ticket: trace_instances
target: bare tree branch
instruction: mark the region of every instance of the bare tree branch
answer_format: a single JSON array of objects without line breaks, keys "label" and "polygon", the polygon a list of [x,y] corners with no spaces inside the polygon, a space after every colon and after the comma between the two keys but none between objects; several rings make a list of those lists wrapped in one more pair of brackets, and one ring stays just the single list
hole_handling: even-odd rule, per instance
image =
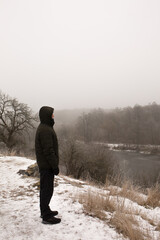
[{"label": "bare tree branch", "polygon": [[11,146],[16,143],[13,142],[16,136],[16,134],[22,134],[30,129],[34,128],[34,124],[36,120],[31,110],[26,104],[20,103],[19,103],[17,99],[13,98],[13,99],[7,95],[1,92],[0,93],[0,141],[4,142],[8,147],[12,147]]}]

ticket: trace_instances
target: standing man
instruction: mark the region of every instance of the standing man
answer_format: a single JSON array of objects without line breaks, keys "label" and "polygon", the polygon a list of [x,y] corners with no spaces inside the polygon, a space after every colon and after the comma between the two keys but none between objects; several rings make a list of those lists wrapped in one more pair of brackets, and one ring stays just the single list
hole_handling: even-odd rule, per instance
[{"label": "standing man", "polygon": [[53,111],[54,113],[54,108],[46,106],[44,106],[40,109],[39,113],[40,123],[37,129],[35,140],[35,147],[37,162],[39,168],[40,176],[40,208],[42,220],[42,223],[47,224],[56,224],[61,222],[61,220],[62,219],[54,217],[59,213],[56,211],[51,211],[49,204],[53,194],[54,186],[54,175],[58,175],[59,174],[59,170],[58,166],[59,162],[58,145],[58,142],[56,134],[53,128],[54,122],[54,118]]}]

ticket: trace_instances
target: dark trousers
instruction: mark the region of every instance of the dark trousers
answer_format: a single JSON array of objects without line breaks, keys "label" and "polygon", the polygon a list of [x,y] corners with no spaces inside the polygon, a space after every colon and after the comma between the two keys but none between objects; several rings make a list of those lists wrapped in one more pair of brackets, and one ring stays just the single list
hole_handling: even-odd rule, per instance
[{"label": "dark trousers", "polygon": [[40,207],[41,215],[43,219],[43,220],[47,220],[51,215],[51,210],[49,206],[50,201],[52,197],[54,188],[54,175],[52,170],[48,169],[49,170],[41,170],[40,173]]}]

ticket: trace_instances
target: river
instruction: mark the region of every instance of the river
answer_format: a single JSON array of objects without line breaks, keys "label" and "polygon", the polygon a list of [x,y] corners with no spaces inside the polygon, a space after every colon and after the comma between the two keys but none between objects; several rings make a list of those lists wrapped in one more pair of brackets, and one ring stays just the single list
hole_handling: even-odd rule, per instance
[{"label": "river", "polygon": [[140,185],[146,186],[150,186],[157,182],[157,181],[160,182],[160,155],[154,155],[141,153],[128,151],[113,151],[113,157],[118,168],[123,176],[124,177],[131,180],[136,183]]}]

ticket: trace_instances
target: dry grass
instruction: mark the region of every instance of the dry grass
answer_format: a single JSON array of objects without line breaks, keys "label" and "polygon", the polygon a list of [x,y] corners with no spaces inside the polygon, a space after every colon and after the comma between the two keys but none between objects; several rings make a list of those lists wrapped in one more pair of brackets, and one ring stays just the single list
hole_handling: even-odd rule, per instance
[{"label": "dry grass", "polygon": [[111,181],[107,178],[106,177],[105,186],[106,189],[111,186]]},{"label": "dry grass", "polygon": [[137,203],[142,206],[155,208],[156,207],[160,207],[160,186],[158,183],[152,187],[147,189],[146,194],[144,194],[144,189],[143,189],[138,186],[133,185],[131,182],[127,181],[125,181],[122,185],[122,187],[120,188],[112,186],[109,186],[109,182],[108,181],[106,185],[107,187],[105,188],[109,190],[111,195],[114,196],[119,196],[130,199],[132,201]]},{"label": "dry grass", "polygon": [[154,208],[156,207],[160,207],[160,185],[158,184],[157,183],[154,187],[150,188],[147,190],[148,192],[147,196],[147,200],[145,202],[145,206],[149,206]]},{"label": "dry grass", "polygon": [[67,177],[63,175],[61,175],[61,176],[65,182],[63,183],[66,184],[71,184],[71,185],[79,188],[83,188],[84,185],[90,185],[86,180],[85,183],[82,179],[82,181],[80,181],[70,176],[67,176]]},{"label": "dry grass", "polygon": [[160,231],[160,222],[156,228],[156,231]]},{"label": "dry grass", "polygon": [[[26,196],[33,196],[35,194],[32,188],[32,186],[29,186],[25,188],[24,189],[21,185],[20,187],[10,191],[9,193],[9,197],[15,200],[17,200],[21,197],[22,198]],[[8,197],[8,194],[7,196],[3,196],[3,198]]]},{"label": "dry grass", "polygon": [[122,184],[121,188],[115,187],[117,186],[112,186],[108,185],[109,182],[107,181],[107,188],[105,188],[109,190],[111,195],[114,196],[119,196],[130,199],[132,201],[136,202],[140,205],[144,205],[145,204],[145,200],[143,196],[141,195],[142,191],[142,189],[138,186],[134,186],[130,181],[126,181]]},{"label": "dry grass", "polygon": [[17,154],[15,150],[12,150],[8,152],[8,156],[17,156]]},{"label": "dry grass", "polygon": [[124,237],[128,237],[131,240],[144,240],[146,239],[141,231],[137,228],[138,224],[138,223],[135,219],[133,215],[126,214],[122,212],[118,211],[116,211],[112,218],[111,217],[110,224],[116,228],[117,232],[123,234]]},{"label": "dry grass", "polygon": [[141,218],[148,222],[150,225],[155,226],[156,226],[155,221],[155,220],[148,217],[147,214],[143,213],[138,214],[142,217]]},{"label": "dry grass", "polygon": [[[79,202],[83,204],[84,210],[85,213],[91,216],[96,217],[102,220],[107,220],[108,223],[118,231],[116,232],[123,234],[124,237],[127,237],[131,240],[139,240],[152,239],[152,237],[146,231],[145,233],[141,231],[139,226],[138,224],[138,220],[136,220],[136,215],[140,215],[139,211],[131,206],[125,206],[125,197],[123,200],[122,197],[117,196],[117,198],[111,196],[98,193],[94,193],[90,190],[86,193],[80,194],[79,197]],[[154,223],[149,219],[145,216],[144,217],[149,223],[153,225]],[[123,192],[125,196],[129,194],[123,188]],[[110,214],[107,216],[107,212]],[[109,219],[108,218],[109,215]]]},{"label": "dry grass", "polygon": [[[102,197],[98,194],[93,194],[90,190],[86,193],[88,194],[80,194],[78,198],[80,203],[83,204],[84,209],[85,213],[89,214],[91,216],[97,217],[102,220],[106,219],[105,218],[105,215],[103,209],[104,211],[104,205],[103,207],[104,202],[103,197]],[[110,206],[111,208],[113,207],[111,206]]]},{"label": "dry grass", "polygon": [[119,193],[119,197],[120,196],[130,199],[131,201],[136,202],[140,205],[144,205],[145,200],[144,199],[140,194],[140,190],[141,190],[138,186],[134,186],[131,182],[127,181],[124,183],[123,184],[121,190]]}]

